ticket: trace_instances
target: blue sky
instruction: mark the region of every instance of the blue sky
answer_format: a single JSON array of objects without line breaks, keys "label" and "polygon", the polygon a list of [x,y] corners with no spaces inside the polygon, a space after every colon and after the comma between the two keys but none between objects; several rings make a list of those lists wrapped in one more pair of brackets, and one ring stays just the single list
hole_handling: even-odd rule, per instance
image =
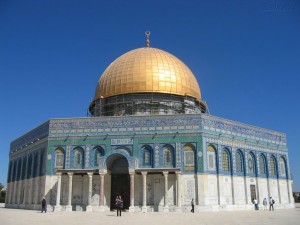
[{"label": "blue sky", "polygon": [[290,162],[294,180],[294,191],[300,191],[300,151],[298,142],[300,138],[300,87],[300,3],[296,0],[273,0],[245,1],[229,0],[223,1],[209,0],[205,1],[187,0],[183,1],[153,0],[149,1],[133,0],[122,1],[112,0],[64,0],[34,1],[0,0],[0,163],[0,182],[6,184],[9,146],[11,141],[42,123],[51,118],[83,117],[93,96],[98,79],[107,66],[120,55],[130,50],[145,46],[145,30],[151,30],[151,46],[163,49],[177,56],[191,69],[196,76],[201,88],[202,96],[208,104],[210,113],[217,116],[269,129],[287,133]]}]

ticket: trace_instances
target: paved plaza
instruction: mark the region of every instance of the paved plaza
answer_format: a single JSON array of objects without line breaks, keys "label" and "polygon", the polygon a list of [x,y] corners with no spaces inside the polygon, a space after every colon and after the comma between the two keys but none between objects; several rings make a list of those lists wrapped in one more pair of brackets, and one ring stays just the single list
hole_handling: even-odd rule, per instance
[{"label": "paved plaza", "polygon": [[279,224],[290,225],[299,224],[300,218],[300,208],[275,210],[274,212],[264,211],[246,211],[216,212],[186,213],[143,213],[139,212],[133,213],[126,212],[122,213],[122,217],[117,217],[115,212],[100,213],[98,212],[48,212],[43,214],[38,211],[33,210],[13,209],[9,209],[0,207],[0,225],[51,225],[55,224],[90,225],[98,225],[102,224],[109,225],[121,224],[136,225],[187,225],[195,224],[200,225],[221,225],[253,224],[274,225]]}]

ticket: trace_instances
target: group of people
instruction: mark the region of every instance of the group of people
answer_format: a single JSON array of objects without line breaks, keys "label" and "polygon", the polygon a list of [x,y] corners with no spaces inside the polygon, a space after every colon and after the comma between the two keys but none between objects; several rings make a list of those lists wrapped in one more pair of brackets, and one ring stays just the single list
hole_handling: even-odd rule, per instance
[{"label": "group of people", "polygon": [[[117,216],[121,216],[121,212],[123,208],[123,201],[121,195],[119,195],[118,197],[117,195],[115,202],[115,206],[117,210]],[[273,198],[271,197],[270,196],[269,205],[269,211],[274,211],[274,206],[275,202]],[[44,197],[42,201],[42,213],[45,212],[46,214],[47,210],[47,205],[45,197]],[[259,210],[257,198],[253,198],[252,201],[255,207],[255,210]],[[263,200],[263,210],[267,210],[267,200],[265,197]],[[194,213],[194,199],[192,199],[191,204],[191,208],[192,206],[191,212]]]},{"label": "group of people", "polygon": [[115,202],[115,206],[117,209],[117,216],[121,216],[121,212],[123,208],[123,201],[121,195],[119,195],[118,197],[117,195]]},{"label": "group of people", "polygon": [[[270,210],[274,211],[274,206],[275,202],[273,198],[271,197],[270,196],[269,205],[269,211],[272,211]],[[252,201],[255,207],[255,210],[259,210],[258,203],[257,199],[255,198],[253,198]],[[263,208],[264,206],[263,210],[267,210],[267,207],[268,203],[266,198],[264,198],[262,204],[263,202]]]},{"label": "group of people", "polygon": [[[271,197],[270,196],[269,205],[269,211],[272,211],[270,210],[274,211],[274,206],[275,202],[273,198]],[[254,203],[255,209],[255,210],[259,210],[258,203],[257,199],[255,198],[253,198],[252,201],[253,205]],[[263,203],[264,209],[262,210],[267,210],[267,205],[268,203],[266,198],[263,199]],[[191,202],[191,208],[192,206],[191,212],[194,213],[194,199],[192,199]]]}]

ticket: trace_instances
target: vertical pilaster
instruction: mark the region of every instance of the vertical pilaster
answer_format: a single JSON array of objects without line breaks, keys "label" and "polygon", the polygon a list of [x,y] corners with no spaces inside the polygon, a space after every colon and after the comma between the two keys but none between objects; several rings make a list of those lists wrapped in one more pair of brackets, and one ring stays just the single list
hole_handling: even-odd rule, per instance
[{"label": "vertical pilaster", "polygon": [[28,189],[27,181],[26,177],[27,179],[28,167],[28,158],[29,158],[27,155],[26,160],[26,166],[24,176],[24,191],[23,204],[26,204],[26,201]]},{"label": "vertical pilaster", "polygon": [[164,212],[169,212],[168,201],[168,171],[164,171],[163,173],[165,181],[164,200]]},{"label": "vertical pilaster", "polygon": [[277,181],[278,196],[278,198],[279,202],[277,203],[281,204],[282,200],[281,197],[280,184],[280,180],[277,176],[276,182]]},{"label": "vertical pilaster", "polygon": [[15,172],[14,181],[14,187],[13,200],[13,204],[17,204],[17,196],[18,192],[17,187],[17,182],[18,170],[19,160],[16,160],[16,170],[13,172]]},{"label": "vertical pilaster", "polygon": [[146,190],[146,186],[147,172],[141,172],[143,179],[143,201],[142,212],[147,212],[147,199]]},{"label": "vertical pilaster", "polygon": [[13,181],[12,177],[13,179],[14,165],[14,161],[12,161],[11,173],[10,175],[9,186],[9,190],[8,195],[9,193],[8,202],[10,204],[12,204],[13,188]]}]

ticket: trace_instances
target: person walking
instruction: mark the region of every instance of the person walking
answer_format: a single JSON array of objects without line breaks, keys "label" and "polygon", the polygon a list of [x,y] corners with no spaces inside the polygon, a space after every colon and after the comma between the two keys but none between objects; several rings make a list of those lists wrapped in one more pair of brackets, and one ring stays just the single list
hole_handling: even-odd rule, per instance
[{"label": "person walking", "polygon": [[192,199],[191,204],[192,207],[191,212],[194,213],[194,199]]},{"label": "person walking", "polygon": [[42,202],[42,209],[41,213],[45,212],[46,214],[47,210],[47,203],[45,197],[43,197]]},{"label": "person walking", "polygon": [[121,212],[123,208],[123,201],[121,195],[119,195],[118,202],[117,213],[117,217],[119,213],[121,218]]},{"label": "person walking", "polygon": [[263,200],[263,208],[264,206],[263,210],[267,210],[267,201],[265,197]]},{"label": "person walking", "polygon": [[269,206],[269,211],[271,211],[271,208],[273,212],[274,210],[274,204],[275,202],[273,198],[271,197],[270,196],[269,204],[270,208]]}]

